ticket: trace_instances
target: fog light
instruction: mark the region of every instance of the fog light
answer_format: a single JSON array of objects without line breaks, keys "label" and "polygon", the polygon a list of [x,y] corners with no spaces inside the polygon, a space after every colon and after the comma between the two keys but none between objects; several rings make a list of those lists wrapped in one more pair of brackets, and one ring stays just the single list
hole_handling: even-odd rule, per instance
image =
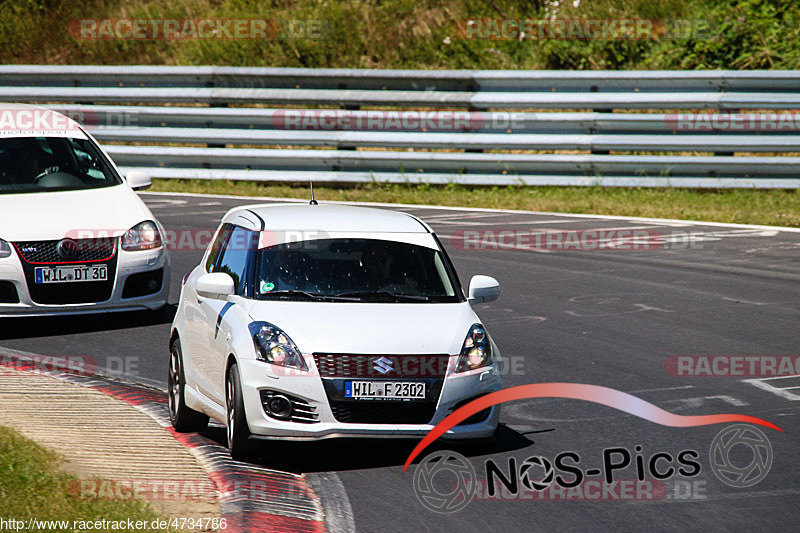
[{"label": "fog light", "polygon": [[276,417],[281,418],[290,418],[292,411],[292,405],[289,399],[281,395],[275,395],[268,400],[266,404],[267,410]]}]

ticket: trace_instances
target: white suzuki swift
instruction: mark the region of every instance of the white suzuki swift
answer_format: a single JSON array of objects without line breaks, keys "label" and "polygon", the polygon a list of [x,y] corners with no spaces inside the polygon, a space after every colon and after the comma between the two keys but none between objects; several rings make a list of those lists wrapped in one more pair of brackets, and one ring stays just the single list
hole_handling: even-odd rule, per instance
[{"label": "white suzuki swift", "polygon": [[13,104],[0,104],[0,316],[77,314],[129,310],[156,310],[166,305],[169,292],[168,256],[162,241],[162,228],[133,189],[148,188],[151,179],[140,172],[132,172],[123,180],[112,162],[90,135],[78,124],[65,116],[47,109]]},{"label": "white suzuki swift", "polygon": [[[172,423],[179,432],[204,428],[210,417],[227,425],[229,447],[233,457],[247,456],[255,439],[320,439],[330,437],[420,437],[459,406],[502,387],[497,348],[470,305],[497,299],[500,284],[488,276],[474,276],[466,299],[451,262],[431,228],[415,216],[386,210],[330,205],[261,205],[237,207],[227,213],[201,263],[185,279],[170,341],[169,404]],[[499,407],[493,407],[470,417],[445,435],[453,439],[483,439],[493,435],[498,425]]]}]

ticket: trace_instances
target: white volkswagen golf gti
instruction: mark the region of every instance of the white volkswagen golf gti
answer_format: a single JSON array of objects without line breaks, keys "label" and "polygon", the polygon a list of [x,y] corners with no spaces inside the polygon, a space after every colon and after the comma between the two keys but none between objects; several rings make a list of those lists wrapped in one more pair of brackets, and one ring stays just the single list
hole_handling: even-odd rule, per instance
[{"label": "white volkswagen golf gti", "polygon": [[0,316],[75,314],[130,310],[161,309],[167,302],[169,287],[169,261],[162,239],[163,228],[133,190],[150,186],[150,179],[139,171],[122,178],[111,160],[81,126],[64,115],[38,107],[0,103]]},{"label": "white volkswagen golf gti", "polygon": [[[470,304],[495,300],[499,294],[499,283],[489,276],[474,276],[465,298],[452,263],[431,228],[415,216],[386,210],[332,205],[283,205],[242,206],[227,212],[201,263],[185,277],[170,340],[169,404],[172,423],[179,432],[203,429],[210,417],[226,425],[232,457],[251,455],[254,442],[263,439],[315,440],[330,437],[421,437],[452,411],[471,400],[502,388],[498,349]],[[500,407],[493,407],[470,417],[445,435],[453,439],[484,439],[495,434]]]}]

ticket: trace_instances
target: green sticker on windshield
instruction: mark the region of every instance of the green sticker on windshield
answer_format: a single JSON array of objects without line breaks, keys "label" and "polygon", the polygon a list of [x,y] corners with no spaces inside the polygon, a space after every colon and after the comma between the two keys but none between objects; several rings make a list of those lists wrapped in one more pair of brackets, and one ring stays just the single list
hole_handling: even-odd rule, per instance
[{"label": "green sticker on windshield", "polygon": [[275,284],[270,282],[262,281],[260,283],[260,292],[263,293],[271,291],[275,288]]}]

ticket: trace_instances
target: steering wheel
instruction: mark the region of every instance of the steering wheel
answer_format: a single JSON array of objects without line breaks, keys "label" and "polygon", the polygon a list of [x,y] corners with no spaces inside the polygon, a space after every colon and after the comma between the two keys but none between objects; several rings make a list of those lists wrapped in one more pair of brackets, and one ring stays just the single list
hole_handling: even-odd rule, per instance
[{"label": "steering wheel", "polygon": [[60,170],[60,166],[52,166],[45,169],[39,174],[33,178],[33,183],[37,183],[43,178],[48,175],[52,173],[57,172]]}]

